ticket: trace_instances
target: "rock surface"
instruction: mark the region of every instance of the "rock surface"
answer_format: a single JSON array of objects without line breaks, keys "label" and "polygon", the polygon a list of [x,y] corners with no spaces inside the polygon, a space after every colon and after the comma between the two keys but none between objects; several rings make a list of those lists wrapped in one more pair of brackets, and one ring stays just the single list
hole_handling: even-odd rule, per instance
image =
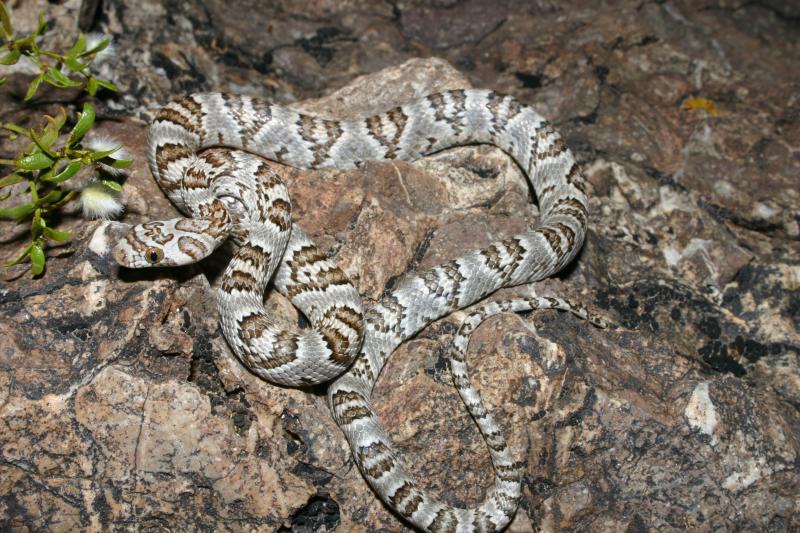
[{"label": "rock surface", "polygon": [[[482,85],[513,94],[552,119],[586,169],[592,206],[591,227],[583,252],[566,272],[535,287],[536,293],[568,296],[603,312],[616,326],[604,331],[557,312],[494,318],[475,333],[470,354],[475,380],[515,447],[528,461],[522,506],[508,531],[798,531],[800,426],[800,245],[800,103],[795,72],[800,71],[798,11],[779,2],[666,2],[601,6],[594,2],[553,3],[474,0],[386,2],[352,1],[250,2],[104,1],[93,27],[114,33],[118,55],[107,67],[124,95],[103,100],[99,129],[120,139],[133,154],[143,154],[148,113],[175,94],[194,90],[225,90],[257,95],[331,117],[369,113],[436,90]],[[179,269],[143,272],[121,271],[104,254],[115,228],[66,216],[63,226],[77,229],[71,243],[50,251],[46,275],[32,280],[22,267],[2,271],[0,288],[0,524],[3,530],[403,531],[407,528],[372,495],[350,459],[348,447],[326,408],[323,389],[295,390],[268,385],[246,371],[231,354],[218,329],[212,288],[220,261]],[[292,192],[295,221],[341,264],[367,300],[374,300],[409,273],[516,232],[536,218],[524,178],[506,156],[489,146],[450,150],[416,163],[374,163],[355,171],[302,172],[281,168]],[[395,442],[423,486],[457,504],[478,501],[492,475],[487,453],[448,378],[442,355],[459,320],[456,315],[433,324],[394,354],[376,389],[375,403]],[[176,215],[138,155],[126,187],[128,223]],[[72,33],[80,3],[10,2],[22,26],[45,8],[56,23],[54,39]],[[2,121],[22,116],[19,90],[27,74],[18,72],[2,90]],[[0,260],[18,253],[20,229],[1,224]],[[270,294],[267,304],[287,320],[299,320],[282,298]]]}]

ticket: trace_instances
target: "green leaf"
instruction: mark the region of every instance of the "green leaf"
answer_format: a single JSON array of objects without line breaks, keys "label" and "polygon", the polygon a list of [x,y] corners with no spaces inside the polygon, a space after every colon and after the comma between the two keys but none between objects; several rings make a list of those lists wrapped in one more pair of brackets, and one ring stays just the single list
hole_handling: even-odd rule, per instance
[{"label": "green leaf", "polygon": [[104,88],[113,92],[118,92],[118,87],[114,84],[110,82],[102,80],[95,78],[91,78],[89,82],[93,81],[98,86]]},{"label": "green leaf", "polygon": [[3,129],[6,129],[16,133],[25,135],[28,131],[26,129],[11,122],[5,122],[0,125]]},{"label": "green leaf", "polygon": [[50,167],[54,161],[53,159],[43,152],[38,151],[28,156],[18,158],[15,163],[17,167],[22,170],[39,170]]},{"label": "green leaf", "polygon": [[9,39],[13,36],[13,31],[8,13],[4,4],[1,0],[0,3],[0,36],[5,40]]},{"label": "green leaf", "polygon": [[95,46],[88,50],[82,53],[81,56],[86,56],[99,53],[100,52],[107,48],[110,43],[110,38],[106,36],[101,39]]},{"label": "green leaf", "polygon": [[81,162],[78,160],[73,160],[68,163],[59,173],[53,176],[45,179],[50,182],[59,183],[67,180],[74,176],[78,171],[81,167]]},{"label": "green leaf", "polygon": [[82,112],[81,112],[77,122],[71,132],[67,144],[71,146],[80,141],[93,125],[95,120],[95,112],[93,108],[89,103],[85,103]]},{"label": "green leaf", "polygon": [[64,60],[64,64],[72,71],[76,73],[82,73],[84,69],[89,65],[82,63],[75,58],[65,57]]},{"label": "green leaf", "polygon": [[74,58],[83,53],[86,47],[86,35],[83,33],[81,33],[71,48],[67,51],[66,56],[70,58]]},{"label": "green leaf", "polygon": [[37,36],[42,34],[46,31],[47,27],[47,23],[45,19],[45,15],[43,11],[39,13],[37,29],[36,28],[35,35]]},{"label": "green leaf", "polygon": [[52,190],[44,196],[37,200],[35,203],[36,207],[43,206],[47,206],[48,204],[56,202],[61,199],[62,193],[60,190]]},{"label": "green leaf", "polygon": [[109,90],[114,92],[118,92],[118,88],[114,83],[107,81],[101,80],[97,80],[99,85]]},{"label": "green leaf", "polygon": [[45,264],[45,256],[43,248],[41,243],[35,242],[32,246],[30,250],[30,258],[32,265],[31,272],[34,276],[38,276],[43,272]]},{"label": "green leaf", "polygon": [[101,180],[102,183],[107,187],[119,193],[123,192],[123,188],[121,184],[112,180]]},{"label": "green leaf", "polygon": [[52,127],[56,129],[60,133],[61,128],[63,127],[66,122],[67,118],[66,112],[63,107],[60,107],[58,113],[55,117],[45,116],[48,121],[48,127]]},{"label": "green leaf", "polygon": [[81,86],[82,83],[71,79],[60,71],[54,67],[49,67],[46,74],[46,80],[53,85],[60,88],[73,87]]},{"label": "green leaf", "polygon": [[22,253],[12,260],[6,261],[8,262],[3,263],[2,267],[9,267],[15,265],[19,263],[26,257],[30,254],[32,248],[33,248],[34,244],[32,243],[25,248]]},{"label": "green leaf", "polygon": [[96,78],[90,77],[87,82],[86,85],[85,89],[91,96],[95,95],[99,87],[99,86],[98,82]]},{"label": "green leaf", "polygon": [[43,137],[39,137],[33,130],[31,133],[31,138],[39,149],[49,157],[53,159],[57,159],[57,155],[54,152],[50,151],[50,148],[57,138],[50,135]]},{"label": "green leaf", "polygon": [[76,198],[80,194],[76,191],[70,191],[57,202],[49,206],[49,210],[57,209]]},{"label": "green leaf", "polygon": [[2,188],[22,182],[24,178],[18,174],[12,173],[0,179],[0,188]]},{"label": "green leaf", "polygon": [[109,150],[103,151],[94,151],[89,154],[91,162],[96,162],[102,159],[107,157],[121,149],[121,144]]},{"label": "green leaf", "polygon": [[55,172],[55,166],[58,162],[57,159],[53,166],[47,169],[43,169],[43,170],[39,172],[38,176],[36,176],[36,180],[40,182],[43,181],[49,181],[54,176]]},{"label": "green leaf", "polygon": [[[14,47],[22,51],[23,53],[28,52],[38,52],[40,50],[36,42],[36,35],[30,34],[18,39],[14,41]],[[36,54],[26,54],[30,60],[34,62],[37,66],[41,66],[42,64]]]},{"label": "green leaf", "polygon": [[14,220],[18,221],[22,220],[35,211],[35,207],[31,204],[25,204],[12,208],[0,208],[0,218],[10,220]]},{"label": "green leaf", "polygon": [[41,209],[36,209],[33,216],[31,224],[31,234],[34,239],[38,239],[41,234],[43,229],[46,225],[41,217]]},{"label": "green leaf", "polygon": [[119,169],[124,169],[129,167],[132,165],[133,161],[132,159],[118,159],[113,161],[114,162],[110,165],[114,168]]},{"label": "green leaf", "polygon": [[44,74],[40,74],[35,78],[32,81],[29,87],[24,100],[27,101],[31,100],[35,95],[41,83],[44,79]]},{"label": "green leaf", "polygon": [[47,227],[43,228],[43,234],[47,239],[61,242],[67,240],[71,235],[71,231],[60,231]]},{"label": "green leaf", "polygon": [[62,107],[59,112],[55,117],[45,116],[47,123],[39,137],[33,132],[31,138],[38,146],[52,158],[57,158],[56,154],[49,150],[57,140],[60,134],[60,131],[66,121],[66,113]]},{"label": "green leaf", "polygon": [[16,64],[20,57],[21,53],[19,49],[15,49],[0,57],[0,65],[9,65]]}]

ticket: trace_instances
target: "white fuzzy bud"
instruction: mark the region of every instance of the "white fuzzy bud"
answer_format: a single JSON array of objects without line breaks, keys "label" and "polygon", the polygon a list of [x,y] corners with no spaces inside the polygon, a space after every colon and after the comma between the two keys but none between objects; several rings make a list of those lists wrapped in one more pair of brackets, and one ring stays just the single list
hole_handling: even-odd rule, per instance
[{"label": "white fuzzy bud", "polygon": [[82,189],[80,193],[80,200],[84,218],[91,219],[99,218],[106,219],[115,218],[123,212],[124,206],[121,200],[121,194],[105,185],[100,181],[94,181]]},{"label": "white fuzzy bud", "polygon": [[[95,55],[94,64],[100,64],[107,61],[115,55],[114,43],[110,41],[106,47]],[[111,40],[111,36],[100,33],[94,32],[86,35],[86,50],[90,50],[96,46],[105,38]]]},{"label": "white fuzzy bud", "polygon": [[[86,139],[85,146],[93,151],[102,152],[110,150],[122,145],[119,142],[110,136],[100,135],[94,135]],[[125,169],[118,169],[106,164],[100,162],[96,165],[112,176],[120,176],[126,173]],[[111,159],[116,160],[129,159],[127,151],[121,147],[119,149],[108,156]]]}]

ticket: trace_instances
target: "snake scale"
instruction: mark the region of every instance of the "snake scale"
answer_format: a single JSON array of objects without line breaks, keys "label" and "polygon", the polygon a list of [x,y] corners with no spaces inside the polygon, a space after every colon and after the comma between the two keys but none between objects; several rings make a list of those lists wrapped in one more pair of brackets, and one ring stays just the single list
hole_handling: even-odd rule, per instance
[{"label": "snake scale", "polygon": [[[587,205],[582,174],[570,151],[550,124],[528,106],[511,97],[484,90],[455,90],[423,97],[383,113],[356,120],[336,121],[308,116],[254,98],[216,93],[195,94],[173,101],[159,111],[150,128],[148,154],[151,171],[166,195],[187,217],[135,225],[113,250],[116,261],[129,268],[191,264],[205,257],[229,238],[240,246],[223,274],[217,300],[223,332],[234,352],[254,373],[272,382],[292,386],[328,382],[328,403],[335,419],[346,436],[359,469],[378,496],[407,521],[428,532],[500,531],[513,517],[520,498],[523,463],[514,460],[499,429],[469,381],[464,357],[470,332],[485,319],[499,312],[551,308],[567,310],[601,325],[602,320],[563,299],[535,297],[481,304],[468,316],[455,338],[450,360],[454,383],[487,443],[495,472],[494,483],[478,506],[464,510],[441,503],[422,490],[404,468],[371,405],[372,389],[384,364],[398,345],[438,318],[478,302],[500,288],[537,281],[550,276],[569,262],[582,245],[587,225]],[[285,187],[262,158],[304,169],[353,168],[368,160],[413,160],[450,147],[470,144],[492,144],[504,150],[524,170],[537,195],[540,211],[539,223],[529,230],[410,277],[376,303],[363,309],[358,293],[344,274],[291,220],[291,204]],[[261,300],[270,280],[309,320],[311,327],[293,330],[280,326],[266,313]]]}]

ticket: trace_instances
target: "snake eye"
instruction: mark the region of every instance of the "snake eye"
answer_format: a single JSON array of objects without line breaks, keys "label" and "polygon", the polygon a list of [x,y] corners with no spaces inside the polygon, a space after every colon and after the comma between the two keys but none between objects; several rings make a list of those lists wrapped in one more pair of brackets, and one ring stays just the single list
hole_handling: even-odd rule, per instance
[{"label": "snake eye", "polygon": [[160,248],[154,247],[148,247],[144,253],[145,258],[149,263],[154,265],[160,262],[163,258],[163,252]]}]

